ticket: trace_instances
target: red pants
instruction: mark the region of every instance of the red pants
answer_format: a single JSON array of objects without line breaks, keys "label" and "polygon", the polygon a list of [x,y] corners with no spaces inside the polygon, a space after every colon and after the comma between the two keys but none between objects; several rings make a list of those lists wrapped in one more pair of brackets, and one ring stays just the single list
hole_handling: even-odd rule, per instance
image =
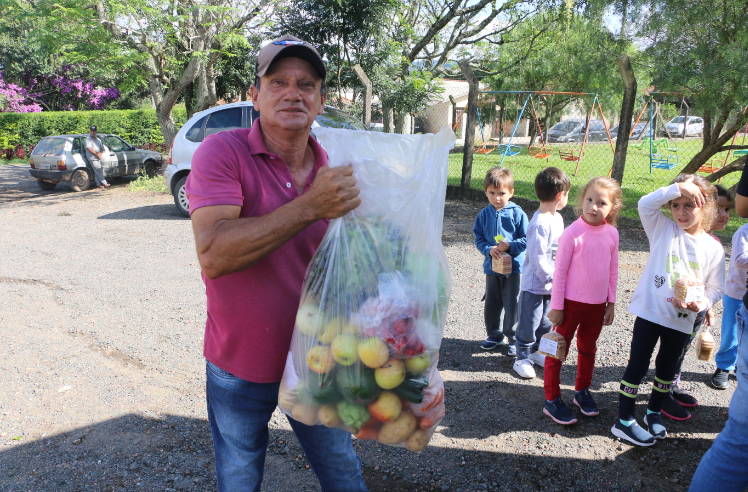
[{"label": "red pants", "polygon": [[[588,304],[564,299],[564,318],[562,324],[557,327],[556,331],[566,339],[567,349],[571,347],[571,341],[577,331],[577,347],[578,353],[577,376],[575,386],[576,392],[591,385],[597,348],[596,343],[602,330],[602,326],[606,304]],[[544,368],[544,381],[545,399],[551,401],[561,396],[560,379],[561,361],[552,357],[546,357]]]}]

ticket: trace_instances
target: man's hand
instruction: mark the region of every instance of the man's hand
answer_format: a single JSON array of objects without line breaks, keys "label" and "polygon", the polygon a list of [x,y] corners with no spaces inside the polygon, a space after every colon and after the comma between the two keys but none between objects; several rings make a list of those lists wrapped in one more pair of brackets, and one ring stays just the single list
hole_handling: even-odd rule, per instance
[{"label": "man's hand", "polygon": [[603,326],[609,326],[613,324],[615,313],[614,309],[615,307],[615,303],[607,303],[604,315],[603,322]]},{"label": "man's hand", "polygon": [[356,180],[351,166],[344,166],[333,168],[325,166],[320,168],[309,190],[302,197],[318,220],[325,219],[335,219],[343,216],[360,205],[361,201],[359,197],[360,190],[356,185]]},{"label": "man's hand", "polygon": [[554,328],[562,324],[564,318],[564,314],[563,310],[559,310],[551,309],[548,313],[547,317],[551,322]]},{"label": "man's hand", "polygon": [[510,245],[508,242],[504,241],[500,241],[497,245],[498,250],[502,252],[508,252],[510,249]]}]

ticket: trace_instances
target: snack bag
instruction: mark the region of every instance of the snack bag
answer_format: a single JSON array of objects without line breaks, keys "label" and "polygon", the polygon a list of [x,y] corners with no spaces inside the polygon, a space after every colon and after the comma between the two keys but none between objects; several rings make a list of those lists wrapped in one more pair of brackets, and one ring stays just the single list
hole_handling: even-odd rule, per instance
[{"label": "snack bag", "polygon": [[347,430],[358,437],[417,451],[424,449],[444,415],[444,387],[436,368],[452,282],[441,240],[449,154],[456,137],[447,127],[437,134],[417,135],[398,135],[338,129],[318,128],[313,132],[328,153],[330,167],[352,164],[362,200],[361,206],[339,219],[333,220],[307,270],[294,332],[279,393],[279,406],[284,413],[308,425],[320,424]]},{"label": "snack bag", "polygon": [[567,346],[566,339],[560,334],[555,329],[542,336],[540,342],[537,352],[543,355],[552,357],[560,360],[565,361],[567,354]]},{"label": "snack bag", "polygon": [[512,273],[512,261],[510,255],[502,252],[497,260],[494,256],[492,259],[492,270],[497,273],[507,276]]},{"label": "snack bag", "polygon": [[715,340],[708,328],[697,335],[695,339],[695,345],[694,343],[695,350],[698,360],[707,361],[711,360],[715,350]]},{"label": "snack bag", "polygon": [[687,304],[697,301],[701,301],[703,299],[705,290],[703,282],[695,278],[686,276],[677,279],[674,284],[674,298]]}]

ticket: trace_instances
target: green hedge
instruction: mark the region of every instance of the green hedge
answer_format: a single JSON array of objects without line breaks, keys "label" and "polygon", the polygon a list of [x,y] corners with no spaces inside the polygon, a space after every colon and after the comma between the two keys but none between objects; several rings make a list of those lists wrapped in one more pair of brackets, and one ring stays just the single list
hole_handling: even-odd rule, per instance
[{"label": "green hedge", "polygon": [[[90,126],[97,125],[99,132],[116,134],[135,146],[144,146],[148,144],[164,142],[155,110],[143,110],[83,111],[24,113],[0,113],[0,149],[16,148],[19,144],[28,152],[31,147],[36,145],[42,137],[51,135],[88,133]],[[178,130],[186,121],[186,113],[184,109],[173,109],[173,116]]]}]

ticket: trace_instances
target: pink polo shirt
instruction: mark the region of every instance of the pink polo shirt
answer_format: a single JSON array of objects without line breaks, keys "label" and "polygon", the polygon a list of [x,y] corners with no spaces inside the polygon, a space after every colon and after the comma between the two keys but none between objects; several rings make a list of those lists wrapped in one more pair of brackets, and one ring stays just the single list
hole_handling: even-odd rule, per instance
[{"label": "pink polo shirt", "polygon": [[551,309],[564,310],[564,299],[590,304],[615,303],[618,274],[618,256],[619,234],[616,228],[606,223],[599,226],[590,226],[581,217],[565,229],[559,239],[554,270],[551,303]]},{"label": "pink polo shirt", "polygon": [[[281,379],[292,335],[306,269],[327,230],[328,221],[318,221],[246,270],[211,279],[201,275],[206,286],[207,316],[204,343],[204,355],[210,362],[240,378],[257,383],[277,382]],[[207,137],[194,154],[186,187],[191,213],[202,207],[218,205],[241,205],[241,217],[256,217],[265,215],[297,198],[298,194],[288,167],[281,157],[268,151],[262,139],[260,118],[252,128],[221,132]],[[308,190],[320,167],[327,165],[327,154],[311,135],[309,141],[315,156],[315,164],[304,189]]]}]

